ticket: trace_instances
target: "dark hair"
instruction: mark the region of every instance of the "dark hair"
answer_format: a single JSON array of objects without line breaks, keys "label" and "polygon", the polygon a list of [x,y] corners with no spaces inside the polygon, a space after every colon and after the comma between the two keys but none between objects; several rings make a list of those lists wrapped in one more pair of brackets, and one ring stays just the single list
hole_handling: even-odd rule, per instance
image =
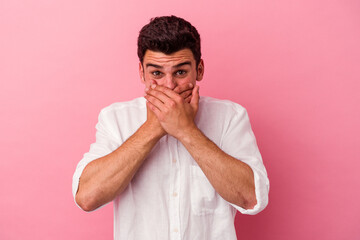
[{"label": "dark hair", "polygon": [[201,58],[200,41],[200,36],[196,28],[187,21],[181,18],[171,15],[173,16],[165,16],[152,18],[149,23],[142,28],[139,34],[138,39],[138,49],[137,51],[140,62],[143,63],[143,59],[146,52],[146,50],[158,51],[162,52],[166,54],[170,54],[183,49],[188,48],[192,51],[197,66],[199,63]]}]

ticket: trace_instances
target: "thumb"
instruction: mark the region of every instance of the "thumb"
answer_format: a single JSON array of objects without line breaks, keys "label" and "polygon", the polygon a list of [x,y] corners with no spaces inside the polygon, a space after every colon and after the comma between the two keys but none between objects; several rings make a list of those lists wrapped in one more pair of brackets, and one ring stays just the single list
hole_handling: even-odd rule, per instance
[{"label": "thumb", "polygon": [[193,89],[192,93],[192,97],[190,103],[190,105],[197,108],[197,107],[199,103],[199,87],[197,84]]}]

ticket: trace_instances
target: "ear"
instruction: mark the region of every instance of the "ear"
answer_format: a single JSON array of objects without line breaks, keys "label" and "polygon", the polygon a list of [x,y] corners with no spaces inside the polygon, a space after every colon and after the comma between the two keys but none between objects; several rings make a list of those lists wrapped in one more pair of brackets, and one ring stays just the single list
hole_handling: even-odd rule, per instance
[{"label": "ear", "polygon": [[203,59],[201,59],[197,67],[197,76],[196,80],[199,81],[201,81],[203,79],[204,71],[204,63]]},{"label": "ear", "polygon": [[144,76],[144,70],[141,62],[139,62],[139,75],[142,83],[145,83]]}]

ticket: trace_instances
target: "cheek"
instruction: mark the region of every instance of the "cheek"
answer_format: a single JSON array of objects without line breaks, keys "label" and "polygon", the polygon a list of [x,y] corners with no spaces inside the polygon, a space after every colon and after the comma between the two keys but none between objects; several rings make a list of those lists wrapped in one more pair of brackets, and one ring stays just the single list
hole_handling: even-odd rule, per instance
[{"label": "cheek", "polygon": [[167,84],[166,81],[166,79],[165,78],[157,79],[149,77],[148,79],[149,79],[147,82],[147,87],[148,87],[152,84],[150,83],[155,83],[157,85],[163,86]]},{"label": "cheek", "polygon": [[154,79],[149,75],[145,75],[145,81],[144,83],[147,88],[149,88],[152,83],[155,83],[157,85],[161,85],[161,81],[159,80]]},{"label": "cheek", "polygon": [[[156,85],[158,85],[162,86],[167,84],[166,82],[166,78],[162,78],[158,79],[152,78],[154,77],[150,75],[146,75],[145,78],[145,85],[148,89],[153,81]],[[196,74],[191,74],[184,78],[174,78],[175,82],[176,80],[176,85],[183,85],[189,83],[193,83],[195,86],[196,82]]]},{"label": "cheek", "polygon": [[196,81],[196,77],[190,76],[188,76],[188,77],[180,79],[178,79],[177,84],[180,85],[186,84],[189,83],[193,83],[193,85]]},{"label": "cheek", "polygon": [[150,78],[149,85],[152,83],[155,83],[157,85],[162,85],[162,81],[161,80],[151,79]]}]

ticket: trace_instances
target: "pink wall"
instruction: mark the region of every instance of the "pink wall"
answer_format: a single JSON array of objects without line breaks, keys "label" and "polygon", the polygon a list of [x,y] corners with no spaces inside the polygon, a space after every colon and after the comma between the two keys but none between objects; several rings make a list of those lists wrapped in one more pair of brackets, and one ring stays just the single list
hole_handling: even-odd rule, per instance
[{"label": "pink wall", "polygon": [[143,91],[137,72],[136,40],[139,29],[153,16],[175,14],[191,21],[201,33],[206,71],[204,80],[200,83],[202,94],[236,101],[247,108],[270,179],[270,203],[265,211],[255,216],[236,216],[236,226],[239,239],[360,239],[359,175],[360,161],[360,93],[360,2],[355,0],[341,1],[328,0],[306,1],[283,0],[275,1],[176,1],[106,1],[29,1],[13,0],[0,3],[0,101],[1,107],[0,130],[1,159],[0,164],[0,239],[112,239],[112,205],[90,214],[80,211],[73,202],[71,191],[72,175],[76,165],[95,138],[95,126],[100,109],[116,101],[128,100],[141,95]]}]

